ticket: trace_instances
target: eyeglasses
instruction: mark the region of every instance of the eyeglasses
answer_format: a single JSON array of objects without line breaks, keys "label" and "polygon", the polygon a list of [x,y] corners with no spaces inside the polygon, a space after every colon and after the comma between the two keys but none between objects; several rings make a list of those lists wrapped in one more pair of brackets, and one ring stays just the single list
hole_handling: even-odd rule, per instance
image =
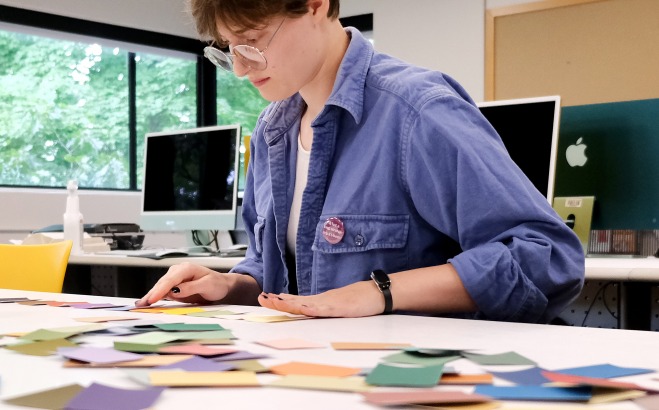
[{"label": "eyeglasses", "polygon": [[267,50],[272,41],[282,26],[285,19],[284,17],[279,25],[271,37],[266,46],[262,51],[253,46],[243,45],[229,46],[230,53],[226,53],[212,46],[208,46],[204,48],[204,56],[210,60],[215,65],[228,71],[233,71],[234,59],[238,59],[242,65],[255,70],[264,70],[267,66],[267,61],[264,54]]}]

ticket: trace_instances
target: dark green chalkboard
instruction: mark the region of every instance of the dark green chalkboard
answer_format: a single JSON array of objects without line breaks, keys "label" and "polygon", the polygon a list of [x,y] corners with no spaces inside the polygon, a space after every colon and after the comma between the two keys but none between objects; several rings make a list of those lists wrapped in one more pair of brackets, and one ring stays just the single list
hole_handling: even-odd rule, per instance
[{"label": "dark green chalkboard", "polygon": [[[596,196],[592,229],[631,229],[642,230],[659,229],[659,99],[644,100],[563,107],[561,115],[556,167],[555,196]],[[585,153],[588,159],[584,166],[570,166],[566,158],[566,151],[570,145],[576,144],[579,139],[587,146]]]}]

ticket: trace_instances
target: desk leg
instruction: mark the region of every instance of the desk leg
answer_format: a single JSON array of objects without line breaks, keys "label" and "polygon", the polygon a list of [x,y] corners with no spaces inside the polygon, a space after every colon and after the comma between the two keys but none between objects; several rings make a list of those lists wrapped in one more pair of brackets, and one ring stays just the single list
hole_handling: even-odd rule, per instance
[{"label": "desk leg", "polygon": [[623,288],[625,300],[624,319],[625,329],[640,330],[650,330],[651,314],[651,301],[652,303],[651,289],[653,284],[648,282],[625,282]]}]

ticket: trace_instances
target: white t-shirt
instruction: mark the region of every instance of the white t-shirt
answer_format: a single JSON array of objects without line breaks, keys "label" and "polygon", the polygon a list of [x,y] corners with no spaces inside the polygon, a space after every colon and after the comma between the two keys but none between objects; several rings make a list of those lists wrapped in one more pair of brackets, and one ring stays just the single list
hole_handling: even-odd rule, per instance
[{"label": "white t-shirt", "polygon": [[298,144],[296,170],[295,186],[292,204],[290,212],[287,233],[287,250],[293,255],[295,255],[296,239],[299,223],[300,212],[303,192],[307,184],[310,156],[310,151],[305,150],[302,146],[300,136],[298,136]]}]

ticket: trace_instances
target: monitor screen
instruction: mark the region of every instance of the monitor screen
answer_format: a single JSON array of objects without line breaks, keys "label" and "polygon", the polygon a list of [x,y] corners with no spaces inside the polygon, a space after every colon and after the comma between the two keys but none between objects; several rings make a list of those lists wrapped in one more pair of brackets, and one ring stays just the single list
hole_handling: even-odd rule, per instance
[{"label": "monitor screen", "polygon": [[207,230],[231,230],[235,228],[237,201],[237,179],[239,164],[239,153],[237,148],[239,143],[240,125],[229,125],[198,128],[168,132],[150,133],[146,135],[143,179],[142,206],[140,221],[141,228],[145,230],[164,231]]},{"label": "monitor screen", "polygon": [[541,97],[484,102],[477,104],[480,110],[500,136],[512,159],[533,184],[551,203],[554,195],[554,183],[560,114],[560,96],[547,96]]}]

